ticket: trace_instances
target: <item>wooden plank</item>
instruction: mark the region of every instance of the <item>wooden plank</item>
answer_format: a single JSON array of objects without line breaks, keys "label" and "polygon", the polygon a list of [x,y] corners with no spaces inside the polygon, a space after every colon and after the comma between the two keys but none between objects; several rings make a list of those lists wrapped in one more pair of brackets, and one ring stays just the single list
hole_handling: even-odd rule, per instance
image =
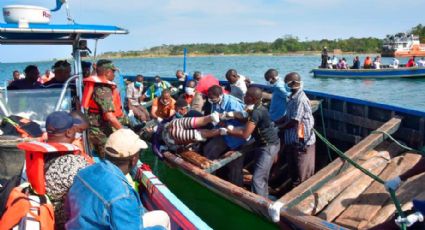
[{"label": "wooden plank", "polygon": [[[337,217],[348,207],[354,202],[359,195],[365,191],[374,180],[366,174],[362,174],[355,182],[350,185],[331,202],[318,216],[319,217],[328,221],[333,221]],[[379,166],[371,170],[372,174],[378,175],[388,166],[386,163],[385,165]],[[389,157],[389,153],[388,154]]]},{"label": "wooden plank", "polygon": [[228,164],[234,160],[242,156],[242,153],[238,151],[232,151],[225,154],[226,157],[216,160],[212,161],[212,163],[208,168],[204,168],[204,171],[208,173],[212,173]]},{"label": "wooden plank", "polygon": [[[352,205],[351,205],[338,217],[339,221],[345,220],[345,225],[353,228],[357,228],[365,223],[369,222],[372,216],[376,214],[381,207],[389,198],[389,196],[386,192],[382,184],[378,182],[373,182],[357,199],[353,199]],[[391,162],[384,170],[379,176],[381,178],[385,180],[393,177],[397,175],[402,173],[418,161],[420,160],[420,155],[408,153],[407,155],[393,158]],[[338,215],[332,215],[333,210],[329,206],[327,208],[331,214],[325,213],[320,217],[324,217],[326,214],[327,220],[334,220]],[[343,204],[347,207],[349,205]]]},{"label": "wooden plank", "polygon": [[[306,193],[310,193],[310,194],[320,187],[319,183],[328,180],[335,174],[342,169],[343,169],[346,162],[342,158],[338,158],[307,180],[279,199],[279,201],[284,203],[289,207],[293,206],[296,202],[298,198],[305,196]],[[379,145],[386,138],[383,134],[372,133],[360,142],[351,148],[345,154],[352,159],[356,159],[363,154]],[[384,131],[391,134],[398,130],[401,122],[401,118],[392,118],[378,129],[380,131]]]},{"label": "wooden plank", "polygon": [[[368,129],[373,130],[379,127],[384,124],[384,122],[378,121],[371,119],[359,116],[348,114],[343,113],[341,112],[328,109],[323,109],[324,116],[326,119],[330,119],[362,127]],[[397,131],[398,136],[404,137],[408,136],[409,138],[422,137],[424,137],[423,136],[419,130],[411,129],[412,128],[399,127],[401,128]]]},{"label": "wooden plank", "polygon": [[[363,173],[359,169],[354,168],[354,169],[345,171],[335,178],[323,186],[311,195],[306,198],[297,205],[294,208],[306,214],[311,215],[315,215],[328,205],[330,201],[331,201],[348,187],[357,181],[362,178]],[[380,155],[377,156],[370,159],[363,164],[362,163],[362,167],[374,173],[380,172],[387,164],[390,160],[389,154],[386,152],[380,152]]]},{"label": "wooden plank", "polygon": [[[338,217],[337,221],[353,228],[363,228],[372,218],[390,198],[383,185],[375,181],[371,185],[363,194],[358,197],[354,203],[349,207]],[[399,157],[393,158],[391,162],[379,176],[381,179],[386,180],[392,178],[404,172],[415,164],[419,161],[421,157],[417,154],[412,153],[408,153],[404,155]]]},{"label": "wooden plank", "polygon": [[344,132],[335,130],[331,128],[329,128],[326,130],[327,136],[327,138],[333,139],[337,139],[337,140],[349,143],[353,143],[354,144],[358,143],[363,139],[361,138],[363,137],[350,134],[348,134]]},{"label": "wooden plank", "polygon": [[[273,201],[253,193],[235,185],[216,176],[205,172],[201,169],[185,161],[181,158],[170,152],[165,152],[164,154],[165,160],[178,168],[201,184],[223,196],[223,197],[232,201],[253,212],[263,216],[266,218],[270,218],[268,214],[268,207],[273,204]],[[332,229],[337,229],[344,230],[346,229],[316,217],[306,215],[294,210],[286,209],[281,209],[281,219],[279,223],[280,226],[286,226],[288,222],[296,226],[301,229],[325,230]]]},{"label": "wooden plank", "polygon": [[324,116],[327,118],[347,123],[349,124],[361,126],[370,129],[375,129],[382,125],[384,123],[382,122],[363,117],[349,114],[337,111],[325,109],[323,109]]},{"label": "wooden plank", "polygon": [[[420,175],[413,177],[409,179],[404,183],[402,185],[397,191],[397,198],[401,204],[405,204],[409,202],[417,196],[423,192],[423,186],[425,183],[425,174],[420,174]],[[386,203],[378,212],[372,219],[370,223],[368,224],[368,228],[376,225],[382,223],[391,217],[396,211],[395,206],[390,199]]]}]

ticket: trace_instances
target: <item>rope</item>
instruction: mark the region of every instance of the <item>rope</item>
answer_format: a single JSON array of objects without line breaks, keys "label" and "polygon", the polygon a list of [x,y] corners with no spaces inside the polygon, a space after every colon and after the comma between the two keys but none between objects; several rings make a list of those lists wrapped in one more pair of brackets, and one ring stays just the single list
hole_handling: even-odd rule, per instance
[{"label": "rope", "polygon": [[421,151],[421,150],[414,149],[403,144],[398,141],[392,136],[388,133],[384,131],[374,130],[376,131],[372,131],[372,133],[376,133],[383,134],[393,141],[395,143],[404,149],[406,149],[406,150],[422,154],[423,155],[425,155],[425,151]]},{"label": "rope", "polygon": [[[349,157],[345,155],[345,153],[340,150],[326,139],[325,137],[320,134],[317,130],[313,129],[316,135],[331,149],[335,152],[342,158],[355,167],[370,177],[374,180],[382,184],[385,184],[385,181],[379,177],[370,172],[358,164],[350,158]],[[394,190],[390,189],[389,192],[392,200],[400,217],[404,219],[405,215],[401,208],[401,205],[396,196],[396,194]],[[406,230],[406,225],[407,224],[403,223],[401,225],[401,229]]]},{"label": "rope", "polygon": [[[320,110],[321,118],[323,133],[324,138],[327,139],[326,129],[324,117],[323,110],[322,102],[321,100],[319,107],[320,105]],[[328,145],[326,145],[326,146],[328,157],[331,163],[333,160],[331,154],[330,149]]]}]

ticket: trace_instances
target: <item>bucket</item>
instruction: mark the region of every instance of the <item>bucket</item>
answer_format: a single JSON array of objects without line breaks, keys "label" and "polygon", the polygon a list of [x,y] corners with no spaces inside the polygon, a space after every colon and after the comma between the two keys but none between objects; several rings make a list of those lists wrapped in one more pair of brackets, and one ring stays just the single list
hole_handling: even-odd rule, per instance
[{"label": "bucket", "polygon": [[16,175],[20,175],[22,171],[25,161],[25,152],[17,148],[17,144],[22,142],[23,140],[22,138],[14,136],[0,136],[0,180],[7,180]]}]

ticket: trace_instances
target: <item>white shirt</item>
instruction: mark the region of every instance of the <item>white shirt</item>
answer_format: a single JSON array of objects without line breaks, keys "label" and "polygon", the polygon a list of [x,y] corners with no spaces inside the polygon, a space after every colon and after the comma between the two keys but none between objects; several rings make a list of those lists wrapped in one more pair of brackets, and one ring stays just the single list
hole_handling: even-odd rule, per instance
[{"label": "white shirt", "polygon": [[233,84],[230,84],[231,91],[231,95],[242,100],[243,100],[247,90],[246,82],[245,81],[246,79],[247,78],[242,75],[239,75],[239,79]]},{"label": "white shirt", "polygon": [[425,67],[425,60],[420,59],[417,63],[417,66],[420,67]]},{"label": "white shirt", "polygon": [[394,68],[398,68],[399,64],[399,60],[397,59],[393,59],[393,62],[392,67]]},{"label": "white shirt", "polygon": [[380,69],[380,62],[379,61],[375,61],[374,64],[375,69]]}]

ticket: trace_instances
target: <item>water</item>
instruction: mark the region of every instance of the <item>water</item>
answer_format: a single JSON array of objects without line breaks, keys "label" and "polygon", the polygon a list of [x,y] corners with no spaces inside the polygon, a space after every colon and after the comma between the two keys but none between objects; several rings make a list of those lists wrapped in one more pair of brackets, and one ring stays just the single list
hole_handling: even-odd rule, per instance
[{"label": "water", "polygon": [[[216,56],[212,57],[189,57],[187,68],[190,73],[196,70],[206,73],[211,73],[220,79],[224,79],[224,74],[230,68],[236,68],[239,73],[249,77],[257,83],[264,83],[264,72],[270,68],[277,68],[282,77],[289,72],[295,71],[300,73],[303,78],[306,89],[362,99],[425,111],[425,79],[391,79],[369,80],[341,79],[316,79],[309,73],[312,68],[320,64],[320,57],[316,56]],[[146,153],[142,159],[151,165],[155,173],[179,198],[214,229],[276,229],[274,225],[219,196],[189,179],[176,169],[172,169],[160,161],[153,157],[151,153]],[[148,76],[158,75],[168,77],[173,77],[177,69],[182,69],[183,58],[171,57],[173,58],[148,58],[118,59],[114,61],[124,75],[142,74]],[[39,62],[37,63],[0,63],[0,81],[11,79],[12,71],[16,69],[21,71],[29,64],[37,64],[41,73],[52,66],[54,62]],[[383,64],[391,63],[391,58],[383,58]],[[351,62],[352,56],[346,56],[347,60]],[[402,59],[400,63],[406,63],[407,59]],[[365,56],[361,56],[362,61]]]},{"label": "water", "polygon": [[[382,103],[400,106],[425,111],[425,79],[375,79],[371,80],[351,79],[316,79],[309,73],[311,69],[320,64],[320,56],[211,56],[209,57],[189,57],[187,67],[189,73],[198,70],[204,73],[210,73],[223,80],[225,72],[230,68],[235,68],[241,74],[249,77],[257,83],[264,83],[264,72],[270,68],[276,68],[282,77],[289,72],[295,71],[300,73],[303,78],[306,89],[362,99]],[[158,75],[170,77],[174,76],[176,69],[182,69],[183,59],[179,57],[171,57],[169,58],[146,58],[118,59],[114,61],[121,70],[123,74],[142,74],[148,76]],[[12,71],[16,69],[23,70],[28,63],[12,63],[10,64],[0,63],[0,80],[11,79]],[[36,63],[39,67],[41,72],[52,66],[53,62],[40,62]],[[390,64],[392,58],[383,58],[383,64]],[[351,63],[353,57],[346,55],[348,62]],[[408,59],[401,59],[400,63],[406,63]],[[365,56],[360,56],[363,61]]]}]

